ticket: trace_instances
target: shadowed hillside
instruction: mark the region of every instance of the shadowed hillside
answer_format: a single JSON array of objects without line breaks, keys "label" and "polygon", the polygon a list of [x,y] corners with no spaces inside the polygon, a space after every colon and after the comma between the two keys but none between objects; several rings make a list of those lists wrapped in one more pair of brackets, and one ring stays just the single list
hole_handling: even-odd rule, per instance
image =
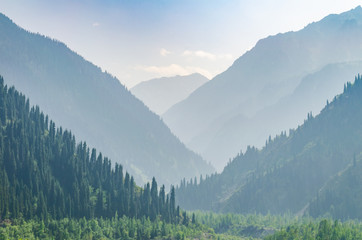
[{"label": "shadowed hillside", "polygon": [[87,140],[89,145],[107,153],[109,157],[118,161],[135,176],[136,182],[142,183],[156,175],[161,183],[171,184],[186,176],[190,177],[214,170],[202,158],[189,150],[173,135],[165,124],[140,101],[133,96],[118,80],[73,52],[62,43],[37,34],[30,33],[18,27],[4,15],[0,15],[0,71],[8,85],[13,85],[29,97],[33,104],[37,104],[53,119],[65,128],[70,129],[81,139]]}]

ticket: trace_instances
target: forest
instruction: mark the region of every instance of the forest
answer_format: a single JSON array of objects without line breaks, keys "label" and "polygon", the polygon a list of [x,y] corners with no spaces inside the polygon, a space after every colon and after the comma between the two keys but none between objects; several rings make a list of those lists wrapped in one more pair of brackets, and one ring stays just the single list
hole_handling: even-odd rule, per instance
[{"label": "forest", "polygon": [[[218,174],[193,179],[188,182],[183,180],[178,188],[172,186],[168,192],[164,186],[159,187],[154,178],[142,188],[136,185],[133,177],[118,164],[112,165],[111,161],[95,149],[90,150],[85,142],[78,143],[71,131],[56,127],[55,123],[36,106],[30,106],[30,101],[13,87],[8,87],[0,77],[0,166],[0,239],[234,239],[362,239],[362,229],[360,221],[350,221],[349,218],[360,218],[358,198],[362,184],[360,173],[362,163],[360,154],[351,154],[351,161],[346,161],[346,168],[330,181],[311,203],[304,217],[298,217],[291,213],[277,214],[263,213],[235,214],[218,214],[210,212],[186,212],[176,204],[176,194],[182,191],[196,191],[187,197],[197,203],[195,197],[206,200],[215,196],[211,188],[197,190],[202,186],[219,187],[223,176]],[[294,131],[288,136],[284,133],[274,139],[270,139],[262,151],[251,147],[228,165],[224,171],[229,171],[230,167],[241,160],[251,168],[263,169],[255,159],[266,151],[276,152],[279,146],[284,146],[292,136],[297,139],[312,133],[316,128],[310,129],[306,135],[304,131],[327,112],[333,109],[330,115],[335,116],[334,112],[345,108],[347,103],[356,109],[354,100],[361,97],[362,79],[359,75],[353,84],[347,83],[343,94],[327,105],[320,117],[309,116],[304,125]],[[262,176],[247,172],[238,176],[245,177],[247,185],[253,180],[257,185],[259,180],[271,176],[276,172],[280,172],[281,167],[264,172]],[[342,113],[348,119],[352,119],[358,112],[351,115]],[[280,166],[291,164],[287,162],[278,162]],[[195,193],[205,194],[203,199]],[[331,217],[344,221],[333,221]],[[204,207],[213,207],[216,205],[204,205]],[[334,135],[329,132],[329,137]]]},{"label": "forest", "polygon": [[182,180],[180,184],[176,189],[177,199],[181,207],[190,210],[198,209],[225,212],[276,214],[283,214],[289,212],[300,215],[310,215],[316,218],[329,215],[336,219],[346,220],[351,219],[362,219],[361,190],[362,179],[360,174],[362,155],[362,130],[362,78],[358,75],[353,83],[346,83],[343,93],[335,97],[333,101],[327,102],[325,107],[317,117],[309,113],[305,122],[296,129],[291,129],[288,134],[284,131],[274,138],[269,138],[263,148],[248,147],[245,153],[241,153],[228,163],[222,173],[213,175],[198,179]]},{"label": "forest", "polygon": [[233,236],[216,234],[213,229],[205,224],[197,223],[195,215],[182,210],[175,202],[175,189],[172,185],[168,193],[164,186],[159,187],[154,178],[142,188],[136,185],[133,177],[127,173],[123,174],[123,167],[116,163],[112,165],[111,160],[99,153],[94,149],[90,150],[85,142],[76,143],[76,138],[72,133],[59,127],[42,112],[38,106],[31,107],[28,99],[13,87],[9,87],[4,83],[4,79],[0,76],[0,221],[0,239],[164,239],[211,238],[234,239]]},{"label": "forest", "polygon": [[98,218],[86,219],[64,218],[59,220],[51,219],[42,220],[36,219],[26,220],[22,218],[2,221],[0,225],[0,239],[119,239],[135,240],[164,239],[173,239],[177,240],[188,239],[219,239],[230,240],[255,239],[276,240],[299,239],[362,239],[362,224],[357,221],[348,221],[342,222],[330,219],[315,219],[308,217],[299,218],[291,215],[261,215],[251,214],[247,215],[233,214],[220,214],[200,212],[196,212],[193,216],[191,221],[185,224],[174,224],[163,222],[158,218],[152,221],[148,218],[143,217],[139,219],[131,218],[124,216],[120,218],[117,214],[111,218]]},{"label": "forest", "polygon": [[13,87],[8,88],[4,83],[4,79],[0,77],[0,131],[0,219],[15,219],[21,217],[28,219],[37,218],[42,220],[49,219],[76,218],[113,217],[115,212],[120,216],[125,216],[138,218],[147,217],[154,221],[159,215],[166,223],[176,222],[180,210],[175,204],[175,189],[171,188],[170,194],[166,194],[165,186],[158,188],[155,178],[143,188],[136,186],[133,177],[127,173],[123,174],[122,166],[116,163],[113,168],[110,160],[94,149],[90,150],[85,142],[76,144],[75,136],[71,132],[60,127],[56,128],[55,123],[40,111],[39,107],[30,107],[29,101]]}]

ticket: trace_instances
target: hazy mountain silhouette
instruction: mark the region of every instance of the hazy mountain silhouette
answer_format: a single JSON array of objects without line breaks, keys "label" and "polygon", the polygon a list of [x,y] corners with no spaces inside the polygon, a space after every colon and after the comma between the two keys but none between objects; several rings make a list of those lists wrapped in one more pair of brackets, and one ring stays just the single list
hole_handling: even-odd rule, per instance
[{"label": "hazy mountain silhouette", "polygon": [[319,192],[310,204],[308,204],[306,211],[309,215],[313,217],[327,215],[331,216],[335,219],[349,220],[350,219],[362,219],[362,205],[361,201],[362,195],[362,167],[361,154],[360,154],[354,156],[354,160],[345,170],[340,172],[327,183]]},{"label": "hazy mountain silhouette", "polygon": [[[256,46],[236,60],[230,68],[199,88],[183,101],[175,105],[164,114],[163,118],[173,132],[191,148],[202,155],[220,170],[230,157],[234,156],[240,149],[245,149],[247,145],[254,145],[261,146],[269,134],[277,132],[279,128],[270,123],[282,121],[284,128],[288,126],[294,126],[303,119],[291,117],[288,121],[283,117],[298,113],[297,116],[306,116],[309,111],[313,110],[318,112],[327,99],[316,98],[312,101],[305,101],[303,108],[293,103],[287,107],[297,109],[292,114],[285,109],[279,116],[267,115],[272,106],[297,90],[303,79],[307,79],[308,75],[315,74],[331,64],[343,63],[347,65],[353,62],[362,60],[362,8],[358,7],[350,11],[337,15],[330,15],[318,22],[310,24],[300,31],[286,33],[268,37],[259,41]],[[349,72],[342,69],[339,74],[346,73],[342,79],[347,79],[351,74],[356,76],[357,72]],[[322,96],[329,98],[339,93],[330,89],[329,93]],[[302,94],[301,98],[308,98],[308,89],[294,94]],[[315,92],[323,91],[323,89],[309,89]],[[254,129],[260,129],[256,133]],[[259,116],[264,116],[261,120]],[[314,87],[318,87],[317,83]]]},{"label": "hazy mountain silhouette", "polygon": [[130,89],[130,90],[135,96],[141,100],[154,112],[160,116],[172,106],[188,97],[193,91],[209,80],[203,75],[196,73],[186,76],[165,77],[153,79],[146,81],[142,82]]},{"label": "hazy mountain silhouette", "polygon": [[[294,128],[297,124],[302,124],[308,113],[318,114],[325,104],[327,100],[332,100],[335,95],[342,92],[343,83],[345,83],[343,79],[352,79],[362,68],[362,61],[330,64],[318,71],[312,74],[305,76],[295,90],[290,94],[282,98],[276,103],[270,106],[263,108],[250,118],[246,117],[242,114],[236,114],[231,117],[226,119],[222,126],[218,127],[213,127],[191,141],[188,145],[193,149],[201,149],[200,153],[202,153],[206,159],[223,159],[228,160],[224,156],[229,156],[231,152],[235,156],[241,149],[245,149],[246,144],[254,145],[260,147],[264,145],[268,136],[274,136],[286,129]],[[219,168],[224,166],[218,164]]]},{"label": "hazy mountain silhouette", "polygon": [[0,14],[0,74],[4,76],[7,85],[13,85],[31,99],[31,104],[37,104],[53,119],[62,126],[73,131],[80,140],[86,140],[88,145],[106,153],[114,161],[118,161],[135,176],[136,182],[140,184],[156,175],[160,183],[171,184],[186,176],[194,176],[204,172],[214,171],[202,158],[186,148],[170,131],[166,125],[140,101],[131,94],[118,80],[78,55],[61,42],[36,34],[30,33],[17,26],[5,16]]},{"label": "hazy mountain silhouette", "polygon": [[349,83],[345,85],[343,94],[339,95],[326,105],[319,115],[314,118],[310,113],[306,121],[295,130],[290,130],[288,135],[284,132],[273,139],[269,139],[264,147],[260,150],[250,146],[246,152],[235,157],[225,168],[221,174],[215,174],[202,180],[198,185],[183,182],[177,190],[178,200],[182,207],[189,209],[198,209],[245,213],[269,213],[276,214],[289,212],[302,214],[308,211],[315,217],[322,215],[335,208],[334,216],[343,218],[354,217],[362,217],[359,213],[352,213],[357,209],[362,209],[362,204],[360,202],[361,188],[356,186],[361,182],[360,161],[362,154],[362,83],[362,78],[358,77],[354,84]]}]

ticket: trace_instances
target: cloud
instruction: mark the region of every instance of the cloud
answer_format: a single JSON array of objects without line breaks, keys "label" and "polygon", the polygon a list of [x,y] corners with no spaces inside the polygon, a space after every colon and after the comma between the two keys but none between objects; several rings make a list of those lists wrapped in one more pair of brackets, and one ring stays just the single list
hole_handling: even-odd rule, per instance
[{"label": "cloud", "polygon": [[231,54],[217,55],[207,52],[200,50],[195,51],[185,50],[181,55],[181,56],[188,57],[194,57],[205,58],[213,61],[219,59],[231,59],[232,57],[232,55]]},{"label": "cloud", "polygon": [[99,27],[100,25],[100,23],[96,22],[95,22],[91,25],[94,27]]},{"label": "cloud", "polygon": [[156,74],[161,77],[167,77],[179,75],[183,76],[185,75],[189,75],[196,72],[201,74],[210,79],[212,78],[212,74],[208,71],[204,69],[198,67],[188,66],[184,67],[180,65],[176,64],[172,64],[168,66],[138,66],[134,68],[137,70],[141,70],[147,72]]},{"label": "cloud", "polygon": [[224,55],[219,55],[218,58],[227,59],[229,60],[233,58],[234,57],[230,54],[222,54]]},{"label": "cloud", "polygon": [[199,50],[197,51],[193,51],[187,50],[182,53],[182,56],[192,56],[196,57],[205,58],[212,60],[216,60],[216,56],[215,55],[204,51]]},{"label": "cloud", "polygon": [[171,52],[163,48],[160,50],[160,55],[165,57],[170,54],[171,54]]}]

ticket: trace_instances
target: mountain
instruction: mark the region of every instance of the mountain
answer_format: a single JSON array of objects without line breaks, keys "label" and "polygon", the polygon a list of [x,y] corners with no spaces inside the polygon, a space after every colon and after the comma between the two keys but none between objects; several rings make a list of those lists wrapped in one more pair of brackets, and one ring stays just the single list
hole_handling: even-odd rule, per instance
[{"label": "mountain", "polygon": [[87,61],[60,42],[40,35],[27,32],[16,25],[4,15],[0,15],[0,71],[8,85],[13,85],[31,99],[31,103],[40,106],[48,115],[62,126],[73,131],[79,139],[87,140],[89,146],[96,147],[113,159],[120,163],[135,176],[136,182],[143,183],[155,176],[163,184],[173,184],[186,175],[190,177],[214,170],[198,155],[187,149],[171,132],[158,116],[150,111],[146,106],[129,92],[118,80],[91,63]]},{"label": "mountain", "polygon": [[[344,83],[344,79],[352,79],[362,68],[362,61],[355,61],[349,62],[329,64],[317,71],[302,78],[301,82],[291,94],[281,98],[278,102],[259,111],[252,117],[245,117],[242,113],[236,114],[230,119],[224,123],[220,129],[214,127],[191,141],[188,146],[193,149],[199,149],[205,159],[226,159],[227,154],[231,152],[236,154],[245,147],[240,143],[249,143],[258,147],[263,146],[268,135],[275,136],[285,129],[293,128],[297,125],[302,124],[305,117],[308,113],[318,114],[325,104],[327,100],[331,101],[335,95],[341,93],[342,87]],[[215,166],[222,167],[222,162]],[[212,137],[214,140],[208,142]],[[266,119],[272,119],[267,122]]]},{"label": "mountain", "polygon": [[[273,122],[283,121],[284,116],[292,115],[286,111],[276,117],[268,114],[268,110],[282,99],[293,93],[302,81],[312,75],[317,73],[332,64],[357,62],[362,60],[362,8],[358,7],[350,11],[338,15],[334,14],[326,17],[320,21],[310,24],[300,31],[283,33],[268,37],[259,41],[256,46],[236,60],[231,67],[196,90],[185,100],[175,105],[162,116],[164,120],[174,133],[189,147],[202,155],[220,171],[230,157],[235,156],[240,149],[246,149],[247,144],[261,146],[269,134],[278,131],[277,127],[269,127],[264,131],[253,133],[256,128],[261,129]],[[327,99],[320,99],[319,103],[309,102],[298,112],[298,116],[307,114],[304,109],[321,111],[314,106],[322,106]],[[288,126],[296,127],[297,123],[293,117],[286,121]],[[255,120],[256,115],[264,115],[263,119]],[[339,93],[332,91],[330,97]],[[357,71],[348,74],[356,75]],[[299,107],[291,104],[295,109]],[[319,92],[323,89],[319,89],[315,92]]]},{"label": "mountain", "polygon": [[197,73],[186,76],[165,77],[153,79],[146,81],[142,82],[130,89],[130,90],[135,96],[141,100],[154,112],[159,115],[161,115],[165,112],[172,106],[188,97],[193,91],[208,81],[208,79],[202,75]]},{"label": "mountain", "polygon": [[[250,146],[245,153],[241,153],[231,161],[227,165],[221,174],[214,174],[197,182],[196,179],[190,182],[182,181],[180,186],[176,190],[178,201],[182,207],[189,209],[198,209],[245,213],[269,213],[276,214],[289,212],[302,214],[308,212],[309,207],[316,217],[325,213],[324,208],[329,208],[333,202],[332,198],[326,197],[330,205],[316,204],[310,204],[315,198],[324,199],[318,196],[320,192],[326,192],[326,185],[335,179],[329,186],[333,186],[341,190],[334,191],[335,200],[342,199],[347,203],[357,203],[360,199],[360,187],[345,195],[341,194],[360,182],[361,172],[354,170],[356,177],[342,182],[337,180],[346,178],[337,178],[358,161],[362,152],[362,90],[362,77],[358,76],[353,84],[346,83],[343,94],[336,96],[333,101],[327,104],[318,116],[314,117],[310,114],[303,124],[294,130],[290,130],[288,135],[284,131],[274,139],[270,138],[261,150]],[[355,210],[360,208],[359,202],[357,205],[343,205]],[[346,211],[344,216],[353,217],[357,215],[349,215]],[[319,210],[314,206],[323,206]],[[352,181],[353,185],[349,185]]]},{"label": "mountain", "polygon": [[170,197],[165,198],[165,186],[158,191],[157,182],[153,178],[152,187],[148,183],[143,190],[136,186],[133,178],[127,172],[124,176],[122,166],[117,164],[113,168],[110,160],[94,149],[90,151],[85,142],[76,144],[75,137],[71,132],[55,126],[54,122],[41,112],[38,106],[30,108],[30,102],[13,87],[9,88],[4,85],[4,79],[0,77],[0,191],[0,213],[1,219],[15,219],[19,218],[32,219],[36,218],[44,220],[49,219],[76,218],[112,218],[116,215],[140,218],[144,216],[154,220],[160,217],[167,222],[175,222],[176,211],[174,187],[171,191]]},{"label": "mountain", "polygon": [[349,219],[362,219],[362,205],[361,201],[362,195],[362,167],[361,154],[354,156],[353,161],[346,169],[333,178],[320,190],[315,198],[311,202],[306,210],[309,215],[313,217],[318,216],[330,216],[336,219],[348,220]]}]

